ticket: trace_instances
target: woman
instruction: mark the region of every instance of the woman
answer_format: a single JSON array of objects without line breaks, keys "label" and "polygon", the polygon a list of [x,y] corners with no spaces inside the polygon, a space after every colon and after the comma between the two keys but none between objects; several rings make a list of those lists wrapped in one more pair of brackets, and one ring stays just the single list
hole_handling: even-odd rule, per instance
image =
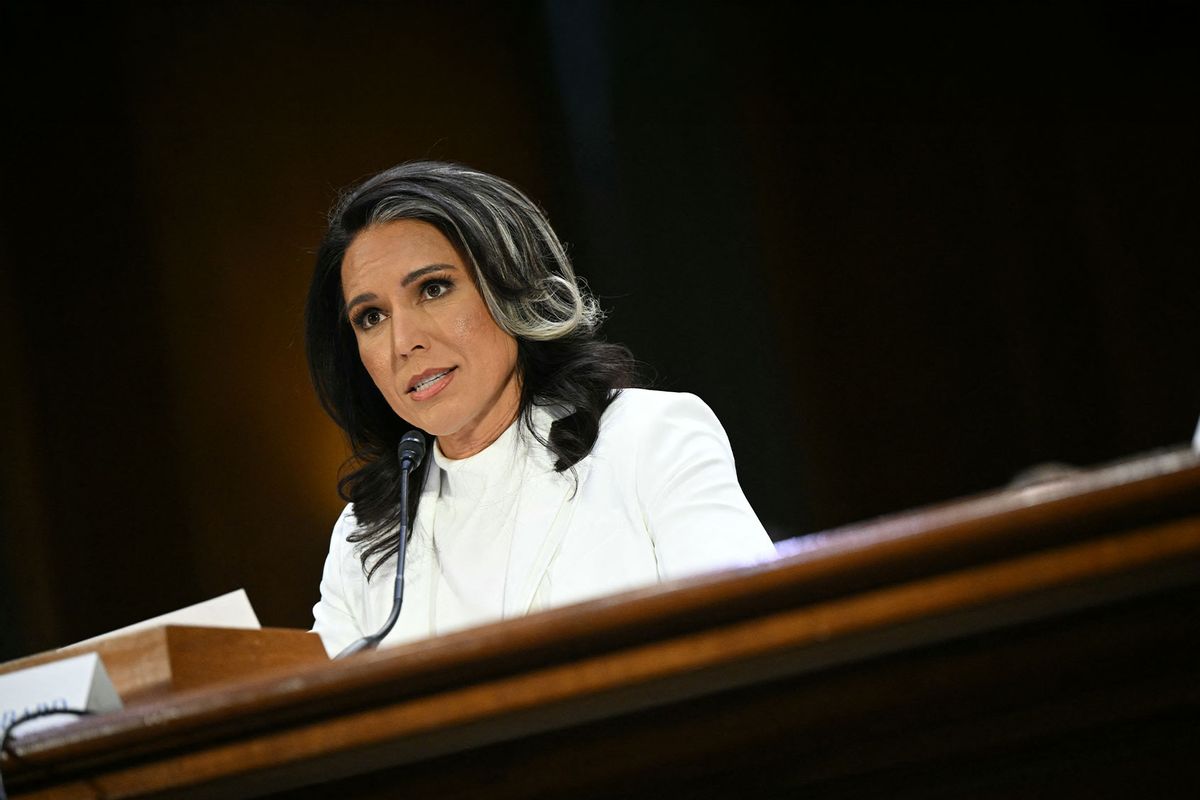
[{"label": "woman", "polygon": [[599,340],[600,311],[578,282],[565,251],[540,210],[514,187],[495,177],[454,164],[418,162],[387,170],[350,190],[334,208],[317,260],[306,312],[308,358],[316,390],[325,409],[349,437],[357,466],[338,485],[347,506],[334,528],[313,626],[331,653],[381,626],[391,608],[400,515],[400,468],[396,442],[414,426],[433,438],[427,459],[411,476],[410,511],[415,512],[404,572],[406,591],[400,619],[384,643],[393,644],[694,573],[772,558],[774,549],[738,485],[727,437],[712,412],[695,396],[631,389],[633,362],[627,349]]}]

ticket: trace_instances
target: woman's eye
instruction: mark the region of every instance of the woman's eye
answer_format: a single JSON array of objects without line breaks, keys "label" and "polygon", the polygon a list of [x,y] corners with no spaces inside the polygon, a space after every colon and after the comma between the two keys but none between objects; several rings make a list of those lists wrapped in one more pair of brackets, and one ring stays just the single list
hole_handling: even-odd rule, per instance
[{"label": "woman's eye", "polygon": [[450,281],[442,279],[437,280],[432,280],[426,283],[422,286],[421,293],[423,299],[435,299],[444,295],[450,289]]},{"label": "woman's eye", "polygon": [[377,309],[367,309],[358,315],[356,322],[357,326],[362,330],[370,329],[381,322],[385,319],[385,315]]}]

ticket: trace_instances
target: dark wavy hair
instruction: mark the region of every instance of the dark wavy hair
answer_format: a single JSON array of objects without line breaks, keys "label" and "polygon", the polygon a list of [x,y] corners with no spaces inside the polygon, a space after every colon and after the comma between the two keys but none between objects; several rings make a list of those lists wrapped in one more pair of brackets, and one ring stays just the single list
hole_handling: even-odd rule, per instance
[{"label": "dark wavy hair", "polygon": [[[563,246],[540,209],[514,186],[496,177],[458,164],[425,161],[402,164],[369,178],[344,192],[330,213],[328,228],[319,249],[306,307],[306,349],[311,377],[322,407],[348,436],[353,453],[338,487],[340,497],[353,504],[358,527],[348,538],[356,545],[368,579],[399,547],[401,473],[396,448],[401,436],[413,426],[395,414],[362,365],[345,306],[341,276],[342,259],[355,236],[367,227],[404,219],[421,220],[434,226],[453,244],[473,271],[472,277],[497,324],[516,339],[521,423],[553,454],[557,471],[567,471],[591,452],[598,436],[600,417],[622,388],[632,385],[636,364],[627,348],[597,338],[602,315],[597,304],[577,278]],[[572,412],[554,422],[547,438],[534,429],[531,413],[535,405],[561,406]],[[432,457],[410,478],[410,519],[415,519],[421,488]]]}]

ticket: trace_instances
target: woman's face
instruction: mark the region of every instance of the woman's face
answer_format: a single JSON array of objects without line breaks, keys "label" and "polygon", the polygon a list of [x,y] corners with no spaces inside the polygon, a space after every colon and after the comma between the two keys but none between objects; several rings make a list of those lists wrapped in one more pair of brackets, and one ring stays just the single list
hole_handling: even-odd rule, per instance
[{"label": "woman's face", "polygon": [[520,395],[516,340],[496,325],[466,265],[450,241],[431,224],[414,220],[402,220],[370,226],[355,236],[342,261],[341,278],[349,320],[354,330],[362,363],[396,414],[438,438],[443,454],[460,459],[480,451],[497,438],[517,416]]}]

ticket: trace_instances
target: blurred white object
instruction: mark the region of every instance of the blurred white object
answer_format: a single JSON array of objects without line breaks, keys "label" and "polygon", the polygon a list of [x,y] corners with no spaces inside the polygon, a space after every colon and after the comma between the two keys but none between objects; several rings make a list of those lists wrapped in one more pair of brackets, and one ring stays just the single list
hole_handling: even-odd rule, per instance
[{"label": "blurred white object", "polygon": [[175,611],[136,623],[75,643],[86,644],[137,631],[165,625],[181,625],[248,629],[260,629],[261,625],[244,589],[239,589],[212,599]]},{"label": "blurred white object", "polygon": [[1200,423],[1198,423],[1196,432],[1193,439],[1193,448],[1196,452],[1200,452]]},{"label": "blurred white object", "polygon": [[122,703],[97,653],[87,653],[79,656],[30,667],[0,676],[0,730],[6,729],[27,714],[36,713],[48,714],[30,720],[20,726],[19,731],[22,735],[39,730],[71,723],[79,718],[77,714],[63,713],[46,713],[61,710],[89,711],[99,713],[122,709]]}]

